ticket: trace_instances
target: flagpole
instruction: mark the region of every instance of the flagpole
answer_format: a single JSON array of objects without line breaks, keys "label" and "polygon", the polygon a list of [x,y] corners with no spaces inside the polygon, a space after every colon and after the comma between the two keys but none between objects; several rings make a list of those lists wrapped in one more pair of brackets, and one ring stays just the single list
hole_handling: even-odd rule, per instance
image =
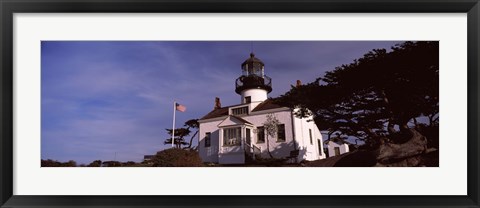
[{"label": "flagpole", "polygon": [[173,110],[173,120],[172,135],[172,140],[171,138],[172,142],[172,147],[174,146],[174,142],[175,128],[175,119],[176,105],[176,101],[174,101]]}]

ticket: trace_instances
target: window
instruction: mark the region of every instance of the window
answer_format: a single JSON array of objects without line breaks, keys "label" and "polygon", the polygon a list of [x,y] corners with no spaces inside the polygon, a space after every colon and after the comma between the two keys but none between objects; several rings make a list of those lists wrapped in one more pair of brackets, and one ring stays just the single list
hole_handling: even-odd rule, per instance
[{"label": "window", "polygon": [[232,109],[232,115],[244,115],[248,114],[248,106],[246,106],[244,107],[236,108]]},{"label": "window", "polygon": [[320,139],[317,139],[318,145],[318,149],[321,156],[322,154],[321,142]]},{"label": "window", "polygon": [[334,147],[335,155],[335,156],[340,155],[340,148],[338,147]]},{"label": "window", "polygon": [[236,128],[232,128],[224,129],[223,132],[223,142],[224,146],[236,146],[240,145],[241,129],[240,127]]},{"label": "window", "polygon": [[205,147],[210,147],[211,145],[211,134],[210,132],[206,132],[205,139]]},{"label": "window", "polygon": [[251,96],[247,96],[246,98],[245,96],[245,103],[251,103]]},{"label": "window", "polygon": [[309,134],[310,142],[313,146],[313,142],[312,131],[313,130],[309,129]]},{"label": "window", "polygon": [[284,142],[286,141],[285,132],[285,126],[284,124],[280,124],[276,127],[278,128],[277,131],[277,142]]},{"label": "window", "polygon": [[264,143],[265,141],[265,133],[263,125],[262,127],[257,127],[257,143]]}]

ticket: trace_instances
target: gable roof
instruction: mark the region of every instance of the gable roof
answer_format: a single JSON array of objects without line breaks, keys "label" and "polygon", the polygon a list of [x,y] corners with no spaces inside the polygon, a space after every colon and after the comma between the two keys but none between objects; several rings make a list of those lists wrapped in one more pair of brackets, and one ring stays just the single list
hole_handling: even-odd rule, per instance
[{"label": "gable roof", "polygon": [[252,112],[256,112],[266,110],[280,108],[285,107],[274,103],[272,99],[267,99],[255,107],[252,111]]},{"label": "gable roof", "polygon": [[229,116],[239,120],[241,122],[245,124],[245,123],[254,125],[252,123],[242,118],[241,118],[233,115]]},{"label": "gable roof", "polygon": [[[244,104],[238,104],[240,105],[236,105],[228,106],[216,109],[213,110],[201,118],[200,120],[215,118],[224,116],[228,116],[229,112],[228,109],[232,107],[243,105],[246,105]],[[256,106],[252,111],[252,112],[256,112],[266,110],[274,109],[278,108],[282,108],[283,106],[273,103],[273,101],[272,99],[268,99],[264,101]]]},{"label": "gable roof", "polygon": [[236,116],[230,115],[221,122],[218,125],[218,127],[230,126],[235,125],[243,124],[247,124],[254,125],[248,121],[247,121],[244,119],[240,118]]},{"label": "gable roof", "polygon": [[323,143],[328,144],[330,142],[337,143],[335,144],[341,145],[345,144],[349,145],[350,143],[344,140],[344,138],[335,137],[333,138],[329,139],[331,140],[327,140]]},{"label": "gable roof", "polygon": [[204,116],[199,120],[214,118],[218,117],[227,116],[228,114],[228,112],[229,106],[225,107],[223,107],[221,108],[215,109]]}]

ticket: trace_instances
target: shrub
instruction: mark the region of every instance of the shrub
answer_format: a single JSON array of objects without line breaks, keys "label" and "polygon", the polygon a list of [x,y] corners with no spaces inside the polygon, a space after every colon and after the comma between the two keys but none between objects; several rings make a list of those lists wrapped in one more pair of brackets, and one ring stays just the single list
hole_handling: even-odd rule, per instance
[{"label": "shrub", "polygon": [[105,161],[102,163],[102,167],[120,167],[122,166],[121,162],[117,161]]},{"label": "shrub", "polygon": [[41,167],[61,167],[61,163],[55,160],[56,161],[49,159],[47,160],[41,160]]},{"label": "shrub", "polygon": [[101,167],[102,165],[102,161],[100,160],[96,160],[94,161],[87,166],[89,167]]},{"label": "shrub", "polygon": [[197,167],[204,166],[198,152],[191,150],[187,150],[175,148],[170,148],[172,149],[167,149],[159,152],[152,158],[153,166],[156,167]]},{"label": "shrub", "polygon": [[46,160],[41,159],[41,167],[76,167],[77,165],[75,161],[71,160],[67,162],[60,162],[55,160],[55,161],[50,159]]}]

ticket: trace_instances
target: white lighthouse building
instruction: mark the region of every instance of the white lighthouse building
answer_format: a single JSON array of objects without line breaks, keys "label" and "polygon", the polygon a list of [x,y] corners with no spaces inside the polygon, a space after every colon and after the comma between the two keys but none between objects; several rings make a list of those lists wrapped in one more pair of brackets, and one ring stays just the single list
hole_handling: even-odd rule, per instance
[{"label": "white lighthouse building", "polygon": [[[268,99],[268,95],[272,90],[272,79],[265,74],[265,64],[252,53],[249,58],[241,64],[242,74],[235,82],[235,92],[241,96],[240,104],[231,106],[222,107],[218,98],[215,99],[214,109],[199,120],[199,153],[203,161],[224,164],[243,164],[248,159],[270,158],[270,154],[273,158],[286,158],[293,162],[298,162],[304,160],[316,160],[325,158],[321,133],[311,118],[298,118],[294,116],[294,109],[280,106]],[[268,136],[263,126],[269,114],[278,119],[277,131],[274,137]]]}]

